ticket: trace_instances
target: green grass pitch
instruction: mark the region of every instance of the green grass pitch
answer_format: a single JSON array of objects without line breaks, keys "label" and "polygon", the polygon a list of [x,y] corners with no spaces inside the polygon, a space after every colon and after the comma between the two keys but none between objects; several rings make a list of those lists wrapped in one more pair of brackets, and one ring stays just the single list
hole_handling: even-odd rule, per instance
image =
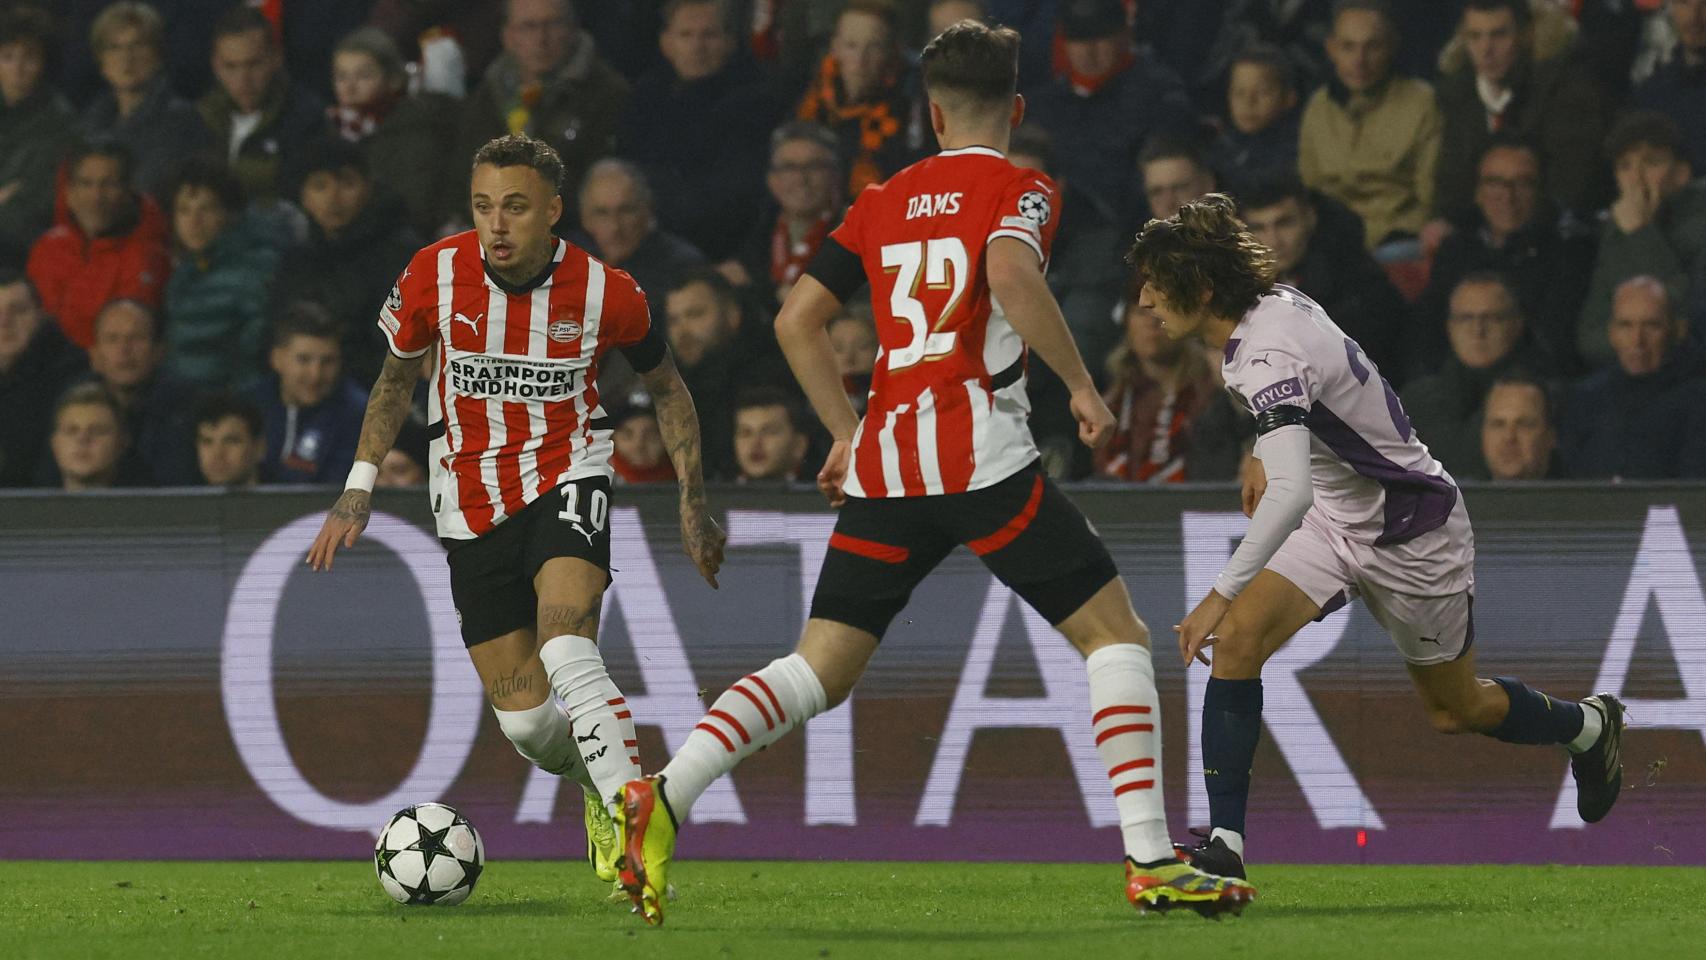
[{"label": "green grass pitch", "polygon": [[0,862],[0,958],[147,958],[390,957],[787,958],[1110,958],[1176,955],[1211,957],[1403,958],[1583,956],[1596,947],[1622,956],[1706,957],[1706,869],[1531,867],[1269,867],[1256,870],[1260,899],[1241,917],[1212,923],[1187,912],[1139,918],[1124,900],[1118,867],[1078,865],[779,862],[685,862],[673,872],[679,894],[662,929],[648,929],[621,904],[610,903],[584,864],[500,861],[490,864],[473,899],[456,908],[405,908],[386,899],[366,862],[150,863]]}]

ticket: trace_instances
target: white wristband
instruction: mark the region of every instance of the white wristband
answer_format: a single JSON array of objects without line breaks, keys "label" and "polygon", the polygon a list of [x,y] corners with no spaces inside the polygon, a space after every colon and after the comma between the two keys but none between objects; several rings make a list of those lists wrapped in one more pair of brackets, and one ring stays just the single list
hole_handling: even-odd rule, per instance
[{"label": "white wristband", "polygon": [[346,482],[346,490],[357,489],[366,492],[372,492],[378,473],[377,465],[364,461],[357,460],[353,465]]}]

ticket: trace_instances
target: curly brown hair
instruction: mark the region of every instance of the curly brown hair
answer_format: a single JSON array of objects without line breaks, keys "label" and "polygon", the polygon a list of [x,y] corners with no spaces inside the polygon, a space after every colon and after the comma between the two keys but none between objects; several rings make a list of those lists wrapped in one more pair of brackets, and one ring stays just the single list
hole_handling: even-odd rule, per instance
[{"label": "curly brown hair", "polygon": [[1137,282],[1154,287],[1168,302],[1190,310],[1203,303],[1207,291],[1206,310],[1215,316],[1238,318],[1255,306],[1258,300],[1272,289],[1275,279],[1275,264],[1268,248],[1256,240],[1236,214],[1236,203],[1225,194],[1211,193],[1184,205],[1176,216],[1150,220],[1138,234],[1126,258],[1137,272]]}]

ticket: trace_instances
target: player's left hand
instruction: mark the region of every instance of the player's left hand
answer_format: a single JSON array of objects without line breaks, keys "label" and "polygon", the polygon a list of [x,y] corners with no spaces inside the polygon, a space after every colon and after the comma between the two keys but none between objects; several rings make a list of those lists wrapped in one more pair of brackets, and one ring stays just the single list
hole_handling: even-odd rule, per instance
[{"label": "player's left hand", "polygon": [[1205,647],[1213,645],[1219,639],[1212,634],[1225,615],[1232,602],[1213,589],[1181,623],[1173,627],[1178,636],[1181,653],[1187,668],[1195,659],[1206,666],[1211,665],[1208,657],[1203,651]]},{"label": "player's left hand", "polygon": [[840,508],[846,500],[844,485],[851,458],[851,441],[835,440],[817,477],[817,486],[833,508]]},{"label": "player's left hand", "polygon": [[694,564],[701,575],[713,589],[719,589],[717,574],[723,561],[726,535],[717,523],[706,513],[702,504],[690,504],[683,502],[681,514],[681,526],[684,552]]},{"label": "player's left hand", "polygon": [[1115,418],[1098,392],[1090,385],[1077,391],[1071,396],[1070,409],[1078,421],[1080,440],[1091,449],[1098,449],[1105,445],[1112,435],[1115,425]]}]

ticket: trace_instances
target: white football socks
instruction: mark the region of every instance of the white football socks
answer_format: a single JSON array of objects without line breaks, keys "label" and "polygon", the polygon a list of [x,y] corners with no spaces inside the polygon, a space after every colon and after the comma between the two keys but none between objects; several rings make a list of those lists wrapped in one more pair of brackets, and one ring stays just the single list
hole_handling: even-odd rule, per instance
[{"label": "white football socks", "polygon": [[1097,749],[1108,770],[1113,788],[1126,855],[1141,864],[1175,857],[1166,826],[1163,797],[1159,706],[1150,651],[1137,643],[1121,643],[1100,648],[1087,657],[1093,727]]},{"label": "white football socks", "polygon": [[1241,833],[1228,829],[1215,827],[1211,830],[1210,839],[1218,838],[1224,841],[1229,848],[1242,859],[1244,855],[1244,839]]},{"label": "white football socks", "polygon": [[572,722],[574,743],[599,796],[609,805],[625,782],[640,776],[637,736],[632,716],[620,691],[609,677],[595,641],[584,637],[564,635],[549,639],[540,649],[540,656],[551,685],[565,707]]},{"label": "white football socks", "polygon": [[573,738],[570,720],[562,706],[554,697],[533,708],[513,711],[492,707],[501,729],[520,755],[544,771],[574,780],[590,790],[594,785],[583,764]]},{"label": "white football socks", "polygon": [[1566,745],[1568,750],[1573,754],[1582,753],[1591,748],[1601,735],[1604,725],[1604,713],[1593,703],[1584,701],[1579,703],[1583,717],[1582,730],[1578,733],[1577,737]]},{"label": "white football socks", "polygon": [[720,696],[661,773],[666,780],[665,794],[678,821],[684,821],[693,803],[714,780],[735,768],[739,763],[826,708],[826,694],[815,672],[800,654],[791,654],[736,682]]}]

